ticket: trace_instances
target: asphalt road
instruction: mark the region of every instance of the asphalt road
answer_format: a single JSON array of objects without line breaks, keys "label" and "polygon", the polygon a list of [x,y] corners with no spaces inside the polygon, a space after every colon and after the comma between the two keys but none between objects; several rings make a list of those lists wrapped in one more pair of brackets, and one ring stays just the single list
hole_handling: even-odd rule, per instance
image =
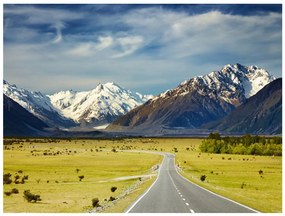
[{"label": "asphalt road", "polygon": [[163,161],[160,167],[158,177],[152,186],[127,209],[126,213],[255,213],[256,211],[250,208],[213,193],[192,183],[180,175],[175,168],[174,159],[174,155],[166,153]]}]

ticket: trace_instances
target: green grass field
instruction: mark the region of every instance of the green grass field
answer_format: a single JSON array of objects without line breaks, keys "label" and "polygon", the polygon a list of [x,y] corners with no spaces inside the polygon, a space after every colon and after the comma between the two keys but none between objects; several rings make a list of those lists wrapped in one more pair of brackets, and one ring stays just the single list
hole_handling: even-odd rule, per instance
[{"label": "green grass field", "polygon": [[[282,212],[282,157],[231,155],[201,153],[198,147],[202,140],[198,139],[175,138],[137,139],[99,140],[62,140],[58,143],[33,142],[26,142],[22,144],[5,145],[4,154],[4,173],[10,173],[14,176],[20,170],[24,171],[21,175],[29,175],[29,180],[24,184],[18,184],[4,185],[4,191],[8,191],[14,188],[18,188],[20,193],[9,196],[4,195],[4,212],[88,212],[91,208],[91,198],[99,197],[100,203],[110,205],[102,212],[122,212],[142,193],[148,188],[156,177],[148,177],[142,184],[138,184],[138,178],[115,181],[117,177],[142,175],[151,173],[152,167],[161,162],[162,157],[158,155],[132,152],[113,152],[112,149],[121,150],[141,150],[162,151],[175,153],[177,163],[181,169],[181,174],[196,183],[210,190],[239,202],[262,212]],[[35,203],[29,203],[23,199],[23,191],[29,189],[33,193],[41,195],[42,201]],[[116,197],[122,196],[130,186],[134,188],[132,192],[113,203],[104,201],[111,196]],[[115,185],[118,189],[113,194],[109,189]],[[199,177],[206,174],[206,179],[203,183]],[[79,181],[78,175],[84,175],[83,181]],[[258,174],[261,169],[264,174]],[[77,174],[76,169],[80,169]]]}]

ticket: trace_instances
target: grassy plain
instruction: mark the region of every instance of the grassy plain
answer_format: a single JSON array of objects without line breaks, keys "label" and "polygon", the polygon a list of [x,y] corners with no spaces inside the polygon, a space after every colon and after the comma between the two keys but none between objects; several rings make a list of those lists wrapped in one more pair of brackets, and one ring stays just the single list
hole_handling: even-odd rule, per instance
[{"label": "grassy plain", "polygon": [[[19,189],[19,194],[13,194],[9,196],[4,195],[4,212],[67,212],[71,213],[82,212],[87,212],[91,209],[92,199],[98,197],[101,205],[105,198],[108,200],[111,196],[116,197],[124,193],[130,187],[138,182],[138,178],[116,181],[115,178],[126,176],[134,176],[146,174],[150,172],[153,165],[160,163],[162,157],[158,155],[139,153],[116,152],[110,151],[114,148],[118,148],[113,141],[107,140],[80,140],[76,141],[61,141],[58,143],[44,143],[26,142],[18,144],[8,145],[4,151],[4,173],[11,173],[13,181],[16,173],[21,176],[28,174],[29,178],[24,184],[5,184],[3,190],[10,191],[14,188]],[[121,213],[141,192],[146,187],[156,178],[154,176],[146,181],[146,184],[139,185],[135,192],[128,196],[133,200],[122,199],[118,202],[116,208]],[[35,203],[29,203],[23,199],[23,190],[30,190],[32,193],[41,195],[42,201]],[[113,194],[110,189],[113,185],[118,188]],[[126,147],[123,142],[120,142],[120,148]],[[80,182],[78,176],[84,175],[84,178]],[[18,173],[18,171],[23,171],[23,173]],[[78,173],[75,169],[79,169]],[[108,211],[113,211],[109,208]]]},{"label": "grassy plain", "polygon": [[[118,149],[133,150],[146,150],[171,152],[176,155],[176,162],[181,169],[181,174],[192,181],[210,190],[253,208],[262,212],[282,212],[282,157],[213,154],[201,153],[198,147],[202,139],[170,138],[138,139],[98,140],[86,140],[60,141],[60,143],[25,143],[21,148],[19,144],[10,146],[11,150],[4,150],[4,173],[10,172],[12,174],[20,170],[29,175],[29,180],[24,185],[4,185],[4,191],[9,190],[15,187],[20,190],[20,194],[14,194],[8,197],[4,195],[4,212],[86,212],[90,207],[92,198],[97,197],[101,200],[107,199],[111,196],[119,196],[128,188],[137,183],[138,179],[131,179],[123,181],[109,181],[116,177],[140,175],[148,173],[153,165],[159,163],[162,158],[158,155],[130,152],[111,152],[106,150]],[[128,195],[123,198],[104,212],[123,212],[155,179],[151,178]],[[22,197],[22,191],[30,188],[31,192],[40,194],[43,200],[38,203],[27,203]],[[44,150],[52,152],[65,151],[66,153],[55,156],[51,155],[43,156]],[[115,186],[119,189],[113,194],[110,190],[110,186]],[[80,174],[85,176],[81,183],[77,178]],[[199,177],[206,174],[206,179],[203,183]],[[32,153],[40,155],[35,156],[30,153],[34,150],[40,151]],[[80,169],[79,173],[75,172],[76,167]],[[264,174],[258,174],[261,169]],[[39,183],[35,181],[41,179]]]}]

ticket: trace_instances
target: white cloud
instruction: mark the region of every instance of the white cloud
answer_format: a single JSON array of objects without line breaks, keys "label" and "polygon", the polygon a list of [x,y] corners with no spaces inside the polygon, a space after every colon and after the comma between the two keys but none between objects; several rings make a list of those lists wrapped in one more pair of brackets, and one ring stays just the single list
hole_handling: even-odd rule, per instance
[{"label": "white cloud", "polygon": [[[58,80],[58,84],[63,83],[66,88],[73,88],[68,82],[84,86],[88,79],[102,82],[113,81],[126,87],[135,86],[137,91],[148,85],[141,81],[142,75],[152,82],[157,90],[163,86],[174,87],[183,80],[215,70],[228,63],[255,64],[267,69],[275,75],[281,74],[282,35],[281,26],[282,14],[274,13],[247,16],[226,14],[216,11],[192,15],[182,12],[154,7],[125,11],[125,13],[101,14],[97,12],[93,14],[83,11],[73,12],[61,9],[41,9],[31,6],[19,7],[4,9],[5,15],[9,14],[7,23],[5,16],[4,67],[4,75],[8,82],[15,80],[21,83],[21,77],[25,77],[32,85],[48,89],[48,83],[36,81],[41,77],[53,76],[52,80]],[[24,15],[22,20],[13,19],[18,15]],[[43,24],[45,29],[36,28]]]},{"label": "white cloud", "polygon": [[101,35],[98,39],[99,43],[97,44],[95,49],[99,51],[103,50],[111,46],[112,46],[112,45],[114,41],[112,37],[110,36],[102,37]]},{"label": "white cloud", "polygon": [[121,52],[116,54],[111,57],[113,58],[120,58],[131,54],[135,52],[142,44],[144,40],[143,41],[143,37],[139,36],[129,36],[125,37],[117,38],[116,41],[117,45],[118,45]]}]

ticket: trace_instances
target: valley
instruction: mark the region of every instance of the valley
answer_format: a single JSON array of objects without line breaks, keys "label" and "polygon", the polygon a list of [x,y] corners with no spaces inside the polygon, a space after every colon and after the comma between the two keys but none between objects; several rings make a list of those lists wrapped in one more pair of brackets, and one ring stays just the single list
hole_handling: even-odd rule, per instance
[{"label": "valley", "polygon": [[[157,165],[162,162],[162,156],[139,151],[164,152],[175,154],[175,163],[179,172],[191,181],[219,194],[262,212],[281,212],[282,202],[282,156],[261,156],[201,153],[199,147],[203,139],[183,138],[128,138],[106,139],[29,139],[5,139],[3,152],[4,160],[4,174],[11,173],[13,182],[16,175],[22,176],[29,175],[28,180],[23,184],[18,183],[4,184],[4,192],[10,191],[14,188],[19,189],[19,194],[13,194],[9,196],[4,195],[4,212],[66,212],[87,212],[94,211],[91,200],[98,197],[100,205],[106,207],[99,212],[123,212],[155,181],[157,173]],[[29,190],[33,193],[39,194],[42,200],[35,203],[30,203],[23,199],[23,190]],[[114,193],[110,191],[110,187],[118,187]],[[204,181],[199,180],[202,175],[206,176]],[[115,201],[108,201],[112,195]],[[84,176],[80,182],[79,176]],[[258,173],[262,169],[262,174]]]}]

